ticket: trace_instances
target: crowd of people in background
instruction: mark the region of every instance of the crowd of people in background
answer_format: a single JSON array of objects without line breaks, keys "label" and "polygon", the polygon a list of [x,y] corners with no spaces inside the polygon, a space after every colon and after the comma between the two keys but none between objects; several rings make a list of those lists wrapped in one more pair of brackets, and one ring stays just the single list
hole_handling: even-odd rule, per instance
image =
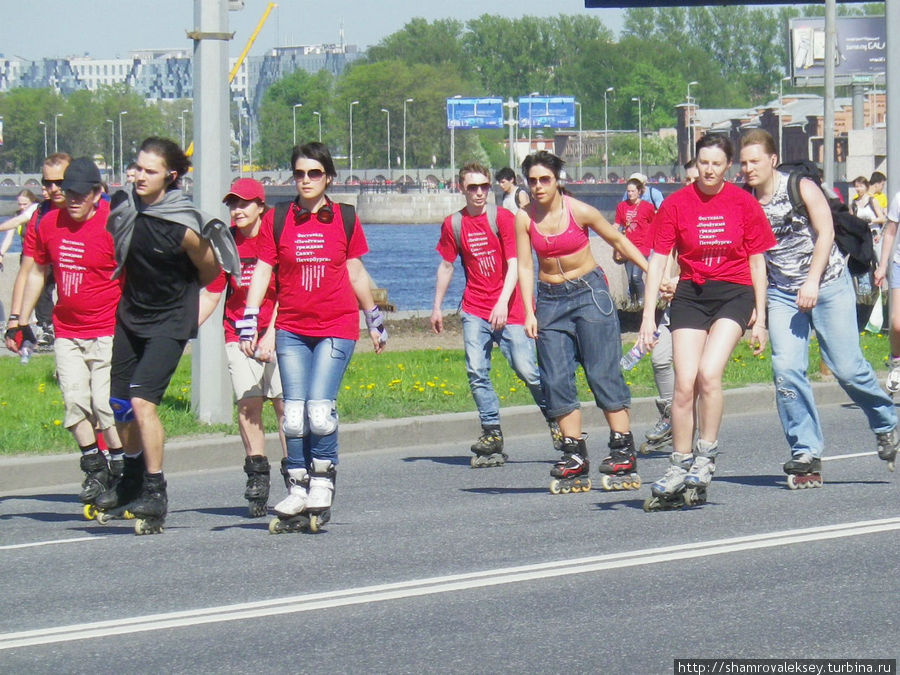
[{"label": "crowd of people in background", "polygon": [[[770,343],[777,408],[791,456],[784,466],[790,488],[821,486],[822,427],[806,373],[810,334],[815,329],[826,365],[865,415],[876,438],[877,453],[892,469],[900,442],[894,405],[860,350],[856,327],[845,320],[855,307],[855,288],[837,240],[829,196],[816,182],[780,168],[774,141],[765,131],[751,129],[741,140],[739,156],[743,188],[727,180],[736,152],[727,136],[709,133],[698,140],[682,187],[665,197],[642,173],[631,174],[613,222],[566,190],[562,159],[544,150],[527,156],[521,168],[527,190],[508,166],[493,175],[481,163],[465,163],[457,178],[466,205],[444,218],[430,324],[436,334],[444,330],[443,302],[459,258],[466,278],[461,308],[466,371],[482,429],[471,449],[473,468],[502,466],[506,460],[499,399],[490,379],[494,344],[529,390],[562,457],[551,467],[551,493],[589,491],[589,450],[575,382],[579,364],[610,429],[605,458],[598,463],[602,488],[610,491],[641,488],[630,413],[631,395],[619,364],[623,349],[616,304],[588,239],[595,233],[625,268],[630,309],[643,315],[636,350],[651,352],[660,416],[647,441],[672,447],[669,468],[651,486],[646,511],[703,504],[715,472],[724,410],[723,373],[734,348],[746,332],[756,355]],[[223,302],[222,331],[244,449],[250,518],[267,515],[271,476],[261,411],[269,400],[277,415],[286,495],[276,506],[270,532],[316,531],[330,519],[338,463],[338,391],[360,334],[360,309],[376,354],[384,350],[389,335],[361,259],[369,249],[354,207],[332,201],[326,192],[338,174],[327,146],[316,142],[294,146],[290,160],[297,196],[270,208],[261,182],[242,177],[223,194],[231,223],[201,213],[180,188],[191,162],[177,143],[154,136],[143,141],[124,188],[109,196],[94,161],[59,153],[47,157],[42,166],[42,201],[26,189],[17,196],[17,214],[1,225],[0,264],[16,231],[24,241],[4,338],[10,351],[52,345],[65,409],[65,424],[78,447],[84,479],[79,497],[89,518],[134,517],[138,534],[161,533],[168,509],[160,403],[187,344]],[[870,277],[876,289],[889,284],[893,301],[900,302],[900,254],[894,251],[900,212],[900,193],[888,204],[883,173],[856,178],[849,210],[871,230],[879,257]],[[900,316],[891,325],[889,393],[900,391]],[[490,203],[494,181],[501,190],[501,205]]]}]

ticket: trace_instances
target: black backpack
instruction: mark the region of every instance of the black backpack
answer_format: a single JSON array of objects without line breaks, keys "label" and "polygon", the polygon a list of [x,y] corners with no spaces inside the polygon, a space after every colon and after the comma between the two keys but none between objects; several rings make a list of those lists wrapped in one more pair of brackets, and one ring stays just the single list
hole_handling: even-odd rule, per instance
[{"label": "black backpack", "polygon": [[794,163],[785,163],[778,166],[777,170],[788,173],[787,191],[794,213],[807,218],[808,213],[800,192],[800,179],[808,178],[816,183],[822,190],[828,201],[834,223],[835,242],[840,252],[848,257],[848,269],[853,276],[869,273],[878,262],[873,243],[873,235],[867,222],[851,213],[846,205],[822,187],[819,171],[816,164],[807,160]]}]

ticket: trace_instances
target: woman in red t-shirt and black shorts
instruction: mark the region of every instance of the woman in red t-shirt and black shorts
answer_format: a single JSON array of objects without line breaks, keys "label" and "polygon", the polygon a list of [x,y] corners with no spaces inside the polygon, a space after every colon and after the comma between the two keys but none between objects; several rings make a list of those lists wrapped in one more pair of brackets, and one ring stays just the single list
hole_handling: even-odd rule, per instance
[{"label": "woman in red t-shirt and black shorts", "polygon": [[336,397],[359,335],[359,308],[364,308],[367,325],[377,354],[383,350],[387,337],[382,316],[373,299],[367,273],[359,257],[369,251],[358,217],[345,227],[342,209],[324,194],[337,173],[327,146],[316,142],[294,147],[291,162],[298,196],[290,205],[283,223],[274,223],[276,209],[269,210],[263,218],[257,250],[258,260],[251,279],[244,316],[239,325],[242,351],[251,357],[257,349],[259,308],[273,273],[277,268],[277,307],[275,347],[283,387],[285,432],[288,455],[286,465],[289,481],[289,495],[275,506],[277,517],[269,526],[272,533],[305,529],[316,531],[330,516],[338,456]]},{"label": "woman in red t-shirt and black shorts", "polygon": [[[652,495],[644,505],[646,511],[705,502],[705,492],[714,472],[723,407],[722,378],[727,362],[745,330],[752,325],[751,341],[759,354],[765,345],[766,269],[763,253],[776,243],[764,212],[750,194],[725,180],[733,158],[733,145],[725,135],[707,134],[695,144],[699,178],[696,182],[669,196],[663,203],[653,223],[655,256],[651,259],[646,284],[644,313],[639,340],[648,347],[655,342],[655,300],[660,286],[666,257],[673,249],[677,251],[681,274],[670,308],[670,329],[672,333],[675,370],[675,389],[672,408],[673,446],[670,469],[651,486]],[[693,444],[695,398],[699,415],[699,439]]]}]

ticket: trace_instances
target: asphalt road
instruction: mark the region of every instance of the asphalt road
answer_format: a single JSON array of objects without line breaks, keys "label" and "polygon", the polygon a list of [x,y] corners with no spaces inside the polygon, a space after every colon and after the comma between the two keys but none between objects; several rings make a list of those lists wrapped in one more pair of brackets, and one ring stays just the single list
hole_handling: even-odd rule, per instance
[{"label": "asphalt road", "polygon": [[[780,469],[786,450],[776,415],[727,413],[720,444],[724,450],[708,504],[691,510],[646,514],[640,508],[649,491],[550,496],[548,439],[541,435],[508,440],[511,461],[503,468],[471,470],[466,442],[348,454],[340,466],[334,520],[322,534],[268,535],[267,520],[245,518],[242,472],[233,468],[170,475],[170,513],[164,535],[136,537],[127,521],[104,526],[82,520],[73,485],[5,495],[0,518],[0,581],[5,612],[0,613],[0,672],[56,673],[543,672],[673,673],[673,658],[897,658],[900,629],[896,559],[900,536],[900,482],[873,453],[874,440],[860,412],[846,405],[823,406],[831,459],[824,466],[825,488],[789,492]],[[665,454],[639,462],[646,484],[665,471]],[[591,428],[592,459],[599,459],[606,430]],[[281,498],[280,484],[269,503]]]}]

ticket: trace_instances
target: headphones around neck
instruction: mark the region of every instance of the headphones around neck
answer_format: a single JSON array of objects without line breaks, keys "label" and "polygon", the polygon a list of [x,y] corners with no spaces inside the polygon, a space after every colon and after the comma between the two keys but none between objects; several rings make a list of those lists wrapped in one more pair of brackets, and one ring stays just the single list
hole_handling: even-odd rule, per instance
[{"label": "headphones around neck", "polygon": [[[320,223],[327,224],[332,222],[334,218],[334,213],[333,202],[326,196],[325,198],[326,202],[315,214]],[[295,199],[295,203],[298,209],[295,213],[294,217],[296,224],[302,224],[308,221],[313,217],[313,212],[300,205],[299,197]]]}]

